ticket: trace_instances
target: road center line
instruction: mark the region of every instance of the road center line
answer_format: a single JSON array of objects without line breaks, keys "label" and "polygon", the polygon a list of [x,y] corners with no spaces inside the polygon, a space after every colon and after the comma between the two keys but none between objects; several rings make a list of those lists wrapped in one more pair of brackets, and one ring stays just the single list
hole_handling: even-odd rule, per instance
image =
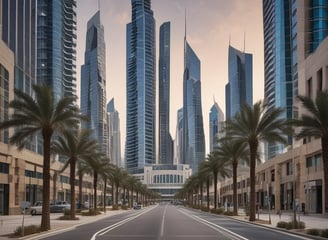
[{"label": "road center line", "polygon": [[92,236],[91,240],[96,240],[96,238],[99,234],[99,236],[103,235],[116,228],[132,220],[133,220],[138,217],[152,210],[154,208],[151,208],[133,216],[129,217],[114,224],[102,229],[97,232]]},{"label": "road center line", "polygon": [[164,226],[165,218],[167,207],[167,206],[166,204],[163,215],[162,220],[161,226],[160,239],[162,239],[164,235]]}]

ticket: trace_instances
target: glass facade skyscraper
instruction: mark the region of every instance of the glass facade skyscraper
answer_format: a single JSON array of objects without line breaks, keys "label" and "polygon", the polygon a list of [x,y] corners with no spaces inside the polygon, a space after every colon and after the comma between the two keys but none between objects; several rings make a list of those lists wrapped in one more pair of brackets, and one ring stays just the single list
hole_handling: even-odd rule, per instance
[{"label": "glass facade skyscraper", "polygon": [[[285,111],[282,118],[287,119],[291,119],[293,116],[293,98],[296,93],[297,95],[297,81],[298,77],[297,66],[297,10],[297,1],[271,1],[263,1],[264,54],[264,73],[265,77],[264,82],[264,98],[269,107],[283,108]],[[284,145],[271,143],[265,145],[265,153],[266,159],[271,159],[277,154],[282,153]],[[289,137],[289,143],[293,140]]]},{"label": "glass facade skyscraper", "polygon": [[36,0],[23,0],[19,1],[15,0],[2,0],[1,10],[2,22],[2,38],[3,40],[13,52],[15,57],[14,84],[15,88],[23,91],[31,95],[31,87],[35,82],[35,77],[36,55],[35,57],[36,43],[35,36],[36,30]]},{"label": "glass facade skyscraper", "polygon": [[85,115],[89,117],[90,121],[85,123],[85,128],[93,130],[93,137],[98,140],[98,142],[102,148],[103,153],[108,154],[108,134],[107,123],[106,100],[106,53],[104,37],[104,28],[100,20],[100,10],[87,22],[86,46],[85,55],[85,62],[81,69],[81,112]]},{"label": "glass facade skyscraper", "polygon": [[[14,54],[15,65],[14,68],[14,88],[25,92],[32,96],[32,87],[36,82],[36,70],[35,72],[36,64],[36,30],[37,8],[37,0],[2,0],[0,4],[2,28],[2,39]],[[24,147],[33,151],[37,151],[37,138],[32,136],[30,140]]]},{"label": "glass facade skyscraper", "polygon": [[125,158],[127,170],[132,173],[143,171],[144,164],[154,164],[156,155],[156,126],[156,65],[155,61],[156,57],[155,32],[155,21],[151,7],[151,0],[131,0],[132,10],[132,21],[127,26],[127,33],[126,64],[127,68],[126,77],[127,77],[126,84],[126,105],[126,135]]},{"label": "glass facade skyscraper", "polygon": [[226,86],[226,119],[228,120],[234,117],[236,113],[238,113],[244,104],[251,106],[253,105],[253,95],[252,91],[253,89],[252,85],[253,79],[252,67],[253,63],[252,58],[252,54],[242,52],[236,49],[229,45],[228,58],[228,78],[229,82]]},{"label": "glass facade skyscraper", "polygon": [[215,101],[214,103],[210,110],[209,117],[209,138],[210,148],[210,152],[214,152],[213,151],[216,146],[218,146],[217,141],[221,136],[220,135],[221,130],[222,132],[224,121],[224,116],[223,112],[219,106]]},{"label": "glass facade skyscraper", "polygon": [[159,164],[173,164],[173,156],[172,151],[173,147],[172,138],[169,131],[170,129],[170,22],[166,22],[161,25],[160,29],[159,44]]},{"label": "glass facade skyscraper", "polygon": [[37,3],[37,57],[37,79],[38,83],[45,83],[49,85],[53,88],[54,93],[57,98],[64,96],[76,96],[76,14],[76,0],[38,0]]},{"label": "glass facade skyscraper", "polygon": [[183,88],[183,137],[182,142],[183,146],[182,151],[182,163],[190,165],[193,173],[197,172],[198,170],[199,163],[204,160],[205,156],[205,140],[203,126],[203,122],[201,98],[201,77],[200,79],[201,64],[199,59],[193,50],[188,43],[185,36],[184,49],[184,65]]},{"label": "glass facade skyscraper", "polygon": [[108,130],[109,152],[110,162],[119,167],[125,168],[124,167],[124,165],[122,161],[121,154],[121,142],[120,123],[119,112],[115,109],[114,100],[114,98],[112,98],[107,105],[107,114]]}]

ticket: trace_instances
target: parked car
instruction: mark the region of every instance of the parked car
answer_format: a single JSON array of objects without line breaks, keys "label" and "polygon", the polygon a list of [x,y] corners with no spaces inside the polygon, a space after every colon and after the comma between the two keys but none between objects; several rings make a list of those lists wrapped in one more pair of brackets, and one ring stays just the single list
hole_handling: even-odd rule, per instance
[{"label": "parked car", "polygon": [[68,202],[64,201],[57,201],[50,204],[50,212],[53,213],[61,213],[66,209],[70,210],[71,209],[71,205]]},{"label": "parked car", "polygon": [[34,203],[34,205],[29,208],[29,210],[32,216],[39,214],[42,214],[42,201],[38,201]]},{"label": "parked car", "polygon": [[141,209],[142,206],[141,203],[136,203],[135,205],[134,203],[133,209],[137,210]]}]

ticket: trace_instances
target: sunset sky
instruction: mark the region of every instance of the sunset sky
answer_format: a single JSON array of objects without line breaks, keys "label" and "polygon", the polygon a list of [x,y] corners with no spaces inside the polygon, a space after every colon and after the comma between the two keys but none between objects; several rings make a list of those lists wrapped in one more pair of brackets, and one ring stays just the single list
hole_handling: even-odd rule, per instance
[{"label": "sunset sky", "polygon": [[[202,105],[206,146],[206,152],[209,152],[209,111],[215,99],[225,114],[225,86],[228,81],[228,52],[229,40],[231,46],[249,53],[253,54],[253,102],[263,99],[264,68],[263,63],[263,43],[262,0],[151,0],[152,8],[156,22],[156,36],[157,56],[156,75],[158,79],[158,44],[159,28],[162,22],[171,21],[171,86],[170,131],[173,138],[175,138],[177,114],[177,110],[182,107],[183,86],[183,52],[185,8],[187,12],[187,40],[201,61]],[[126,94],[126,24],[131,21],[131,0],[100,0],[101,21],[104,26],[106,47],[106,58],[107,102],[114,96],[116,109],[119,111],[121,123],[122,155],[124,154],[125,144]],[[84,62],[85,42],[87,22],[98,9],[98,0],[77,0],[77,70],[78,94],[80,94],[80,76],[81,66]],[[158,117],[156,123],[158,129]],[[156,95],[158,99],[158,88]],[[158,103],[156,107],[158,112]]]}]

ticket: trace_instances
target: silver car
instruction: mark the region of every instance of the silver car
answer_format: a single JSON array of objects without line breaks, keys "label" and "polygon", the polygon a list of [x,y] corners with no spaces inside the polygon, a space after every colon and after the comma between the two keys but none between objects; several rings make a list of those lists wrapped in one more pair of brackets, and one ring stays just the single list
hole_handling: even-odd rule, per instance
[{"label": "silver car", "polygon": [[32,216],[39,214],[42,214],[42,201],[38,201],[34,203],[34,205],[29,208],[29,210]]}]

